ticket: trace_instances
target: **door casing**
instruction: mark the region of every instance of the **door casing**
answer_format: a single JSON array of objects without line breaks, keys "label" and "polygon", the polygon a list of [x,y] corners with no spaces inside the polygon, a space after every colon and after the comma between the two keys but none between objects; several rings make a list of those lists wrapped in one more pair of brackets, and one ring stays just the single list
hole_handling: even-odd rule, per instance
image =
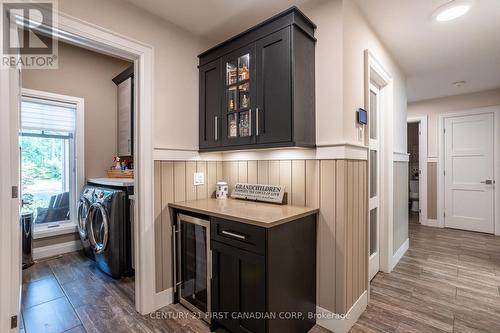
[{"label": "door casing", "polygon": [[[444,212],[445,188],[444,175],[445,149],[444,144],[445,140],[444,133],[444,123],[446,118],[452,117],[493,113],[494,119],[494,180],[498,182],[500,178],[500,105],[481,108],[461,110],[439,115],[438,132],[438,173],[437,178],[438,182],[437,195],[438,200],[437,207],[437,213],[438,227],[444,228]],[[500,237],[500,187],[498,183],[494,187],[494,234]]]}]

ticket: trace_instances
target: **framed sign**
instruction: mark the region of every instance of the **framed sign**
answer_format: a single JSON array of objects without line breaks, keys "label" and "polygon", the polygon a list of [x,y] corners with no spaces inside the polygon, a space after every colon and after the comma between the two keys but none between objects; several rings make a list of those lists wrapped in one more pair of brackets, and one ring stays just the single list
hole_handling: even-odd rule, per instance
[{"label": "framed sign", "polygon": [[285,186],[268,185],[262,184],[257,184],[237,183],[231,195],[232,199],[233,198],[258,201],[276,203],[282,204],[285,192]]}]

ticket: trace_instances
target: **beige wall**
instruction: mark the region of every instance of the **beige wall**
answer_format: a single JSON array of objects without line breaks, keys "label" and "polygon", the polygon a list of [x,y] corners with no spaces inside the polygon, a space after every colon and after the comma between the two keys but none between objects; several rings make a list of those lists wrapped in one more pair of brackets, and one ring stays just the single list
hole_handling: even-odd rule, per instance
[{"label": "beige wall", "polygon": [[495,89],[486,91],[474,93],[453,96],[410,103],[408,106],[408,116],[427,115],[428,117],[428,157],[438,157],[438,127],[439,115],[441,114],[496,105],[500,105],[500,89]]},{"label": "beige wall", "polygon": [[[231,186],[238,182],[253,182],[286,185],[290,204],[320,208],[318,219],[317,288],[317,302],[319,306],[337,313],[345,313],[367,288],[367,225],[366,218],[367,204],[366,161],[328,160],[264,160],[262,161],[230,161],[226,162],[204,161],[155,161],[155,208],[156,290],[160,291],[172,287],[172,251],[171,218],[167,203],[172,202],[205,198],[213,193],[217,179],[226,179]],[[207,176],[206,186],[193,187],[191,174],[196,170],[204,171]]]},{"label": "beige wall", "polygon": [[317,29],[315,33],[317,40],[315,51],[316,56],[315,61],[316,71],[315,75],[316,85],[316,141],[317,145],[326,145],[344,141],[343,110],[343,89],[342,78],[343,70],[342,61],[343,57],[342,50],[342,43],[343,21],[342,14],[343,0],[328,0],[311,3],[315,6],[302,8],[307,16],[317,25]]},{"label": "beige wall", "polygon": [[408,162],[395,162],[393,171],[394,173],[394,195],[393,218],[393,253],[395,253],[408,238]]},{"label": "beige wall", "polygon": [[85,106],[85,177],[103,177],[112,163],[112,159],[117,151],[117,89],[111,79],[128,67],[131,63],[64,43],[59,43],[59,68],[55,70],[41,70],[27,69],[22,72],[22,87],[84,98]]},{"label": "beige wall", "polygon": [[378,59],[392,77],[394,89],[393,98],[393,116],[391,120],[394,124],[384,132],[393,136],[393,151],[406,153],[406,109],[407,103],[405,77],[397,63],[388,52],[385,47],[364,18],[354,1],[344,1],[343,12],[344,27],[343,32],[343,112],[344,140],[350,142],[357,142],[362,143],[358,138],[356,118],[356,109],[365,106],[365,71],[364,50],[369,49]]},{"label": "beige wall", "polygon": [[427,172],[428,176],[427,181],[427,219],[437,219],[437,162],[428,162]]},{"label": "beige wall", "polygon": [[208,48],[211,44],[167,22],[136,7],[125,1],[115,0],[61,0],[59,4],[59,10],[63,12],[147,44],[154,48],[154,134],[153,146],[182,149],[198,149],[198,63],[197,54]]}]

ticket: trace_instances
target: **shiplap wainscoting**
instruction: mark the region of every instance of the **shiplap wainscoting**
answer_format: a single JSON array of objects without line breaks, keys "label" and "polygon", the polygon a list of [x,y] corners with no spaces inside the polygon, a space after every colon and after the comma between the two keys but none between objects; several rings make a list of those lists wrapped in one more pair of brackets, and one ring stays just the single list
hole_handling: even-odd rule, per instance
[{"label": "shiplap wainscoting", "polygon": [[[345,314],[367,289],[367,186],[367,162],[362,160],[260,160],[250,161],[155,161],[155,223],[156,291],[160,292],[172,287],[172,218],[167,203],[211,197],[215,189],[215,185],[218,180],[226,180],[231,187],[237,182],[241,182],[285,185],[288,193],[288,204],[316,207],[320,208],[318,220],[317,287],[317,305],[323,309],[340,314]],[[205,173],[205,185],[193,187],[193,175],[196,171]]]}]

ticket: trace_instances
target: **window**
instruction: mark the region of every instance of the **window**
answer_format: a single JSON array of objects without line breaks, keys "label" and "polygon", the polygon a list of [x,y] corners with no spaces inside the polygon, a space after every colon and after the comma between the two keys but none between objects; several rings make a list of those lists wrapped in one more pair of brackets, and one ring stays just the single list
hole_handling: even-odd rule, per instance
[{"label": "window", "polygon": [[83,144],[76,140],[78,104],[62,100],[56,100],[53,95],[40,92],[39,96],[23,95],[21,102],[21,127],[20,134],[21,162],[21,177],[23,208],[23,213],[34,213],[34,234],[35,238],[75,231],[76,223],[76,201],[81,186],[77,172],[76,160],[77,144]]}]

